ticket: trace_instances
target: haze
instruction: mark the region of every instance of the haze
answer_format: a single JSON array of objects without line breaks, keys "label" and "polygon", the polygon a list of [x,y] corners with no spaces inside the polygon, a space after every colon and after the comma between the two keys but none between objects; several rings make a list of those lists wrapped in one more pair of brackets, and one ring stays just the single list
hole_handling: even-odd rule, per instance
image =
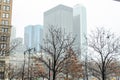
[{"label": "haze", "polygon": [[13,3],[13,8],[12,21],[12,25],[16,27],[17,31],[17,37],[23,37],[24,33],[24,27],[28,25],[36,25],[38,24],[43,25],[43,13],[48,10],[60,4],[61,4],[72,7],[77,4],[81,4],[85,6],[87,10],[87,28],[88,32],[95,29],[97,27],[104,27],[118,34],[119,34],[120,20],[120,2],[115,1],[111,0],[14,0]]}]

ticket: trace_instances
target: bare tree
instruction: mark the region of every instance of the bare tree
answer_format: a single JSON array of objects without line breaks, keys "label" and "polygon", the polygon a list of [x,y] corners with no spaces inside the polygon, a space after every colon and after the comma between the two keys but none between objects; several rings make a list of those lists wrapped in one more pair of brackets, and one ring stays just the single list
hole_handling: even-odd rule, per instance
[{"label": "bare tree", "polygon": [[[118,58],[117,56],[119,55],[118,51],[119,53],[120,45],[120,38],[118,37],[117,37],[109,31],[107,31],[103,28],[97,28],[96,31],[92,32],[88,37],[88,45],[90,50],[92,50],[92,53],[89,54],[93,56],[89,56],[88,67],[88,68],[93,76],[94,76],[101,80],[105,80],[109,77],[112,72],[113,74],[113,67],[111,67],[111,64],[115,62],[114,61]],[[116,67],[115,65],[114,67]]]},{"label": "bare tree", "polygon": [[5,76],[7,76],[10,80],[17,76],[18,76],[19,72],[17,69],[17,72],[15,72],[16,68],[17,67],[13,66],[13,63],[16,63],[14,62],[12,62],[11,57],[12,59],[15,53],[14,52],[19,45],[23,43],[15,39],[11,41],[9,49],[6,51],[6,54],[9,54],[10,60],[9,58],[9,63],[5,64]]},{"label": "bare tree", "polygon": [[[39,57],[40,61],[41,61],[46,65],[49,70],[49,74],[49,80],[52,79],[52,80],[56,80],[56,76],[61,72],[62,72],[62,68],[63,70],[62,66],[64,65],[64,61],[70,57],[70,55],[66,53],[68,52],[66,51],[70,51],[68,50],[73,47],[73,45],[75,38],[71,37],[73,36],[69,34],[68,36],[64,31],[63,33],[62,28],[59,28],[55,26],[50,26],[50,28],[48,30],[48,34],[47,34],[45,39],[44,40],[44,46],[41,47],[41,48],[45,54],[49,56],[49,57],[48,59],[40,58]],[[52,71],[52,75],[51,75],[50,75],[51,73]],[[52,78],[50,78],[50,76],[52,76]]]}]

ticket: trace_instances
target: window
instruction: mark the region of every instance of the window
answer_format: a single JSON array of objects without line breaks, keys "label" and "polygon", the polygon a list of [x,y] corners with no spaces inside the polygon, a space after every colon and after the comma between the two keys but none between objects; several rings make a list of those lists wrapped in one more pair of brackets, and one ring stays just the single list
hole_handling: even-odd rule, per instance
[{"label": "window", "polygon": [[4,72],[0,72],[0,79],[4,79]]},{"label": "window", "polygon": [[[3,67],[5,65],[5,61],[0,61],[0,67]],[[3,71],[3,70],[2,69],[2,71]]]},{"label": "window", "polygon": [[10,3],[10,0],[7,0],[7,3]]},{"label": "window", "polygon": [[7,13],[3,13],[2,16],[4,18],[9,18],[9,14]]},{"label": "window", "polygon": [[7,12],[6,14],[6,18],[9,18],[9,14]]},{"label": "window", "polygon": [[3,10],[8,11],[10,10],[10,6],[4,5],[3,8]]},{"label": "window", "polygon": [[1,56],[5,55],[6,52],[5,51],[1,51],[1,53],[0,55],[3,55]]},{"label": "window", "polygon": [[9,11],[10,10],[10,6],[6,6],[6,10]]},{"label": "window", "polygon": [[6,2],[6,0],[2,1],[5,2]]},{"label": "window", "polygon": [[2,2],[6,3],[10,3],[10,0],[5,0]]},{"label": "window", "polygon": [[0,11],[1,9],[1,4],[0,6]]},{"label": "window", "polygon": [[3,44],[1,44],[0,48],[3,49]]},{"label": "window", "polygon": [[5,45],[4,43],[4,49],[8,48],[7,47],[6,43]]},{"label": "window", "polygon": [[2,17],[5,18],[5,15],[7,14],[3,13]]},{"label": "window", "polygon": [[4,10],[6,10],[6,6],[4,4],[3,9]]},{"label": "window", "polygon": [[7,37],[5,36],[1,36],[1,40],[3,41],[6,41],[7,39]]},{"label": "window", "polygon": [[2,43],[0,46],[1,49],[6,49],[7,45],[8,44]]},{"label": "window", "polygon": [[2,25],[8,25],[9,24],[8,20],[2,20]]},{"label": "window", "polygon": [[2,28],[2,32],[8,32],[8,28]]}]

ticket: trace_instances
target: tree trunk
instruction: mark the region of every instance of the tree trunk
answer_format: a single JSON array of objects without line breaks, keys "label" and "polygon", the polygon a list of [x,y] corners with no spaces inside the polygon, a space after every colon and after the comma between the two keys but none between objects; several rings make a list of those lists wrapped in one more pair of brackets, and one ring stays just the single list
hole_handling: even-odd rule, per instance
[{"label": "tree trunk", "polygon": [[53,70],[53,80],[56,80],[56,72],[57,71]]},{"label": "tree trunk", "polygon": [[103,68],[102,73],[102,80],[106,80],[105,70]]}]

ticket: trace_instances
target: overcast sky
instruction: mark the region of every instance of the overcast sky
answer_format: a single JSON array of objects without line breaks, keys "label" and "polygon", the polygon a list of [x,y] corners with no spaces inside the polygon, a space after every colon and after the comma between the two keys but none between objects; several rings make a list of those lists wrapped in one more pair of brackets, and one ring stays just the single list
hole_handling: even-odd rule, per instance
[{"label": "overcast sky", "polygon": [[23,37],[24,33],[24,27],[28,25],[36,25],[38,24],[43,25],[43,13],[48,10],[60,4],[66,5],[67,6],[72,7],[77,4],[81,4],[85,6],[87,11],[87,26],[88,32],[95,29],[97,27],[104,27],[111,30],[113,32],[120,33],[120,2],[118,2],[111,0],[13,0],[13,8],[12,21],[12,25],[16,27],[17,31],[17,37]]}]

